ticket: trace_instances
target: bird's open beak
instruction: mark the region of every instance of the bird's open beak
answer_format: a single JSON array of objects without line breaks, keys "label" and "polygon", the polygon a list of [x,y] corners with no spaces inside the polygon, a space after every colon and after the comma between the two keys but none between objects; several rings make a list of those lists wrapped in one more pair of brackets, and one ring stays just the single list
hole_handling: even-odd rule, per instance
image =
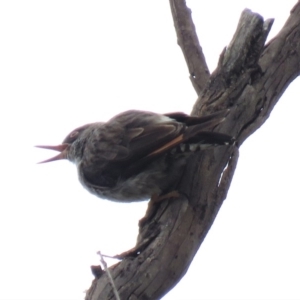
[{"label": "bird's open beak", "polygon": [[40,163],[45,163],[54,161],[63,159],[67,159],[67,150],[69,146],[69,144],[59,144],[61,145],[53,146],[41,146],[39,145],[35,147],[46,149],[58,151],[60,152],[59,154],[49,159],[39,162]]}]

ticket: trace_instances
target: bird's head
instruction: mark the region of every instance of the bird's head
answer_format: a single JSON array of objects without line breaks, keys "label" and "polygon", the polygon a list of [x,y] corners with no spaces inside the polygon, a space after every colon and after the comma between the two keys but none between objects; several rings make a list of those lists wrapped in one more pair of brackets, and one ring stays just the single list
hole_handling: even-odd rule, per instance
[{"label": "bird's head", "polygon": [[60,152],[59,154],[49,159],[45,160],[39,163],[45,163],[63,159],[67,159],[75,163],[81,159],[85,142],[88,135],[92,128],[91,124],[87,124],[74,130],[65,138],[61,144],[55,146],[41,145],[36,146],[36,147]]}]

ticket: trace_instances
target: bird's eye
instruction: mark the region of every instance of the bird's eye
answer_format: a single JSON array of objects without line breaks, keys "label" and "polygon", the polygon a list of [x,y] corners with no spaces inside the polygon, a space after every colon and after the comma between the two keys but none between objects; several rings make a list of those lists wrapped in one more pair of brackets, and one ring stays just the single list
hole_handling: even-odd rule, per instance
[{"label": "bird's eye", "polygon": [[73,138],[77,136],[79,132],[77,131],[75,131],[71,133],[69,137],[69,138]]}]

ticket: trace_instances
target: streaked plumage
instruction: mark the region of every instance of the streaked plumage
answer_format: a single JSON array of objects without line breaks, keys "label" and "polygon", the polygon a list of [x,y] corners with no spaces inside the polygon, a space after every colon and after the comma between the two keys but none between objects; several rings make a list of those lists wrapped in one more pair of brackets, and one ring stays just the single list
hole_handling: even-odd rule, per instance
[{"label": "streaked plumage", "polygon": [[169,192],[170,188],[179,178],[190,152],[194,152],[217,145],[228,145],[233,143],[233,138],[229,135],[213,132],[212,129],[224,119],[224,112],[202,117],[191,117],[181,113],[172,113],[163,115],[149,112],[131,110],[120,114],[105,123],[94,123],[85,125],[74,130],[67,136],[61,145],[55,146],[37,146],[43,148],[57,150],[60,154],[44,162],[60,159],[67,159],[75,163],[77,167],[80,181],[85,188],[99,197],[115,201],[126,202],[145,200],[155,195],[159,195]]}]

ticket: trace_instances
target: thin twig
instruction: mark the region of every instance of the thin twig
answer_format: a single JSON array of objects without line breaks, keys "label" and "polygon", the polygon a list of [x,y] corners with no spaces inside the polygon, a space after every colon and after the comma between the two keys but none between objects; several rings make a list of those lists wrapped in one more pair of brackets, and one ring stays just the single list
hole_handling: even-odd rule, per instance
[{"label": "thin twig", "polygon": [[169,0],[175,28],[177,36],[178,45],[180,46],[186,61],[189,71],[190,75],[190,79],[198,96],[202,91],[206,85],[210,75],[203,51],[197,36],[195,27],[192,18],[191,14],[191,10],[187,6],[185,0]]},{"label": "thin twig", "polygon": [[104,258],[108,258],[112,259],[121,260],[121,258],[119,258],[119,257],[115,255],[116,256],[105,255],[107,254],[102,254],[103,259]]},{"label": "thin twig", "polygon": [[121,300],[117,289],[112,276],[110,271],[105,260],[104,259],[104,258],[100,251],[97,252],[97,253],[100,257],[100,261],[103,266],[105,271],[106,271],[110,282],[114,293],[117,300]]}]

